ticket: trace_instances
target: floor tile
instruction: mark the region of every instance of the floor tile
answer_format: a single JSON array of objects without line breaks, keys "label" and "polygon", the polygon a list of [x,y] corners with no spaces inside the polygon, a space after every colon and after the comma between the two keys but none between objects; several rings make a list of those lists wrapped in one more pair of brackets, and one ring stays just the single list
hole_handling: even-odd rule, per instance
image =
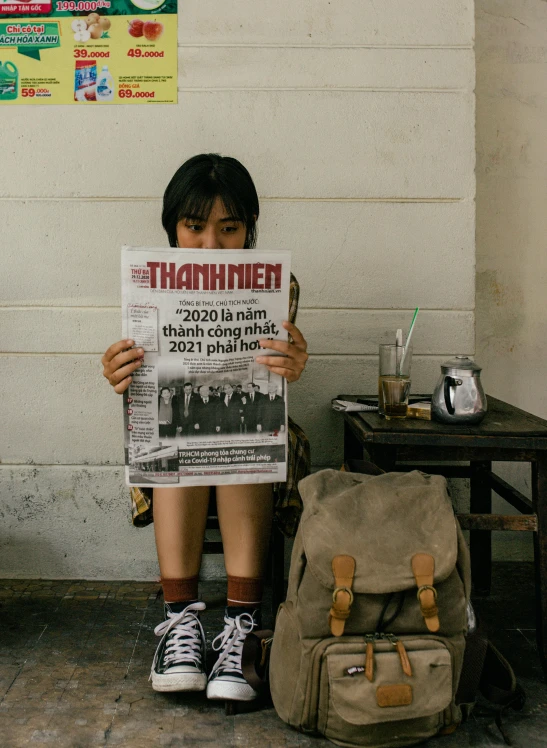
[{"label": "floor tile", "polygon": [[[162,604],[157,583],[5,580],[0,583],[3,624],[0,628],[0,724],[1,748],[54,746],[58,748],[85,748],[123,746],[127,748],[244,746],[251,748],[325,748],[332,745],[329,741],[300,734],[283,723],[271,707],[227,717],[221,703],[208,702],[203,694],[155,694],[148,681],[152,656],[158,640],[153,629],[162,620]],[[534,625],[535,608],[533,566],[529,564],[495,564],[492,595],[475,601],[475,607],[495,643],[512,664],[528,693],[528,701],[522,714],[509,713],[505,719],[506,730],[516,748],[547,748],[547,691],[537,653]],[[500,748],[505,745],[492,715],[477,713],[454,734],[428,742],[434,748]],[[203,618],[209,643],[221,629],[225,590],[222,581],[202,584],[200,592],[209,604]],[[266,613],[264,624],[271,627],[271,613]]]}]

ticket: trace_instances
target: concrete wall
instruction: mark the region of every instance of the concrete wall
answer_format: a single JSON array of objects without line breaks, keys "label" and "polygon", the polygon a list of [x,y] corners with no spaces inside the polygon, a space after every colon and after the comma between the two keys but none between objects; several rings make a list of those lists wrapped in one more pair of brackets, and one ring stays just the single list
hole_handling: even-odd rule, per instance
[{"label": "concrete wall", "polygon": [[[544,382],[547,365],[547,208],[547,4],[542,0],[478,0],[476,5],[477,43],[477,359],[484,368],[483,376],[488,392],[541,417],[547,418],[547,389]],[[503,533],[505,557],[530,558],[532,553],[531,535]],[[530,495],[530,472],[527,465],[498,465],[495,469],[507,479],[511,478],[525,494]]]},{"label": "concrete wall", "polygon": [[253,173],[261,199],[259,248],[291,247],[302,292],[299,322],[309,341],[311,356],[304,378],[291,388],[291,414],[309,433],[316,467],[341,464],[341,421],[329,409],[330,399],[340,392],[375,392],[378,342],[392,339],[395,328],[408,326],[415,305],[422,307],[415,336],[414,391],[430,390],[447,355],[474,353],[474,12],[472,0],[338,0],[271,0],[235,2],[185,0],[179,22],[179,104],[175,106],[56,107],[3,109],[0,208],[3,292],[0,313],[0,372],[5,404],[1,440],[2,523],[0,574],[7,576],[151,578],[157,573],[152,529],[133,531],[127,516],[128,500],[122,479],[122,403],[101,377],[100,354],[120,334],[119,245],[166,244],[160,225],[161,194],[174,169],[187,157],[206,150],[239,157]]}]

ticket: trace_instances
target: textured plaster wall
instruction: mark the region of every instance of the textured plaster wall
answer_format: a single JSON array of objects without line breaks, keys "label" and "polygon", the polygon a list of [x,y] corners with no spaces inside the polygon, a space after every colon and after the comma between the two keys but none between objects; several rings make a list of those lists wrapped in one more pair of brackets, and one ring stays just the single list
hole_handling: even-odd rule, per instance
[{"label": "textured plaster wall", "polygon": [[[547,362],[547,137],[547,3],[542,0],[476,0],[477,110],[477,359],[484,367],[483,375],[487,391],[543,418],[547,418],[547,389],[545,385]],[[531,557],[532,546],[529,534],[503,534],[505,556]],[[517,482],[521,491],[530,496],[529,466],[497,464],[495,470]]]},{"label": "textured plaster wall", "polygon": [[[4,257],[0,314],[0,377],[4,404],[0,451],[1,502],[0,573],[5,576],[152,578],[157,574],[152,529],[134,531],[128,521],[128,500],[122,477],[122,425],[120,400],[100,376],[99,354],[120,335],[119,250],[120,244],[166,244],[160,223],[161,193],[176,167],[195,152],[214,151],[239,157],[253,173],[261,199],[259,247],[292,247],[293,267],[302,287],[300,324],[309,341],[311,356],[304,378],[290,389],[290,412],[310,435],[315,467],[341,464],[342,423],[329,409],[330,398],[342,391],[375,391],[378,343],[409,324],[415,304],[422,308],[415,338],[414,389],[421,392],[432,388],[442,360],[455,353],[474,354],[475,208],[473,0],[337,0],[260,0],[226,2],[187,0],[182,4],[179,25],[179,104],[174,106],[3,108],[0,201],[1,250]],[[217,562],[206,565],[205,574],[217,573]]]}]

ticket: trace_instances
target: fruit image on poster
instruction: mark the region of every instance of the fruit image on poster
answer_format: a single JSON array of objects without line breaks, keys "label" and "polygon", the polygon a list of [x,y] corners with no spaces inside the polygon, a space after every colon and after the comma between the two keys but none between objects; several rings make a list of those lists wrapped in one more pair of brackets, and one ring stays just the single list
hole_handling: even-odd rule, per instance
[{"label": "fruit image on poster", "polygon": [[83,106],[111,104],[177,103],[177,0],[69,0],[33,3],[9,0],[0,0],[0,105],[35,104],[73,104]]}]

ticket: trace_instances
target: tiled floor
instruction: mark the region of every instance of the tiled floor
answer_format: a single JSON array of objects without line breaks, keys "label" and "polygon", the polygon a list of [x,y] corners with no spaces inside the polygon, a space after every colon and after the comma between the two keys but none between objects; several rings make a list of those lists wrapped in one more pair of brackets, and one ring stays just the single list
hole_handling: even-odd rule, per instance
[{"label": "tiled floor", "polygon": [[[221,704],[208,703],[202,693],[189,696],[154,693],[147,679],[155,645],[154,627],[161,619],[162,604],[155,584],[124,582],[64,582],[0,580],[0,748],[49,745],[59,747],[124,746],[131,748],[158,746],[248,746],[262,748],[285,746],[326,746],[332,744],[325,740],[298,734],[279,720],[272,708],[226,717]],[[535,651],[533,569],[529,564],[496,564],[494,591],[489,599],[477,601],[477,606],[493,632],[493,639],[510,660],[527,691],[528,699],[524,712],[507,716],[507,731],[517,748],[536,748],[547,745],[547,690]],[[475,716],[451,736],[431,740],[431,748],[458,748],[462,746],[504,746],[492,716]],[[222,584],[206,583],[201,594],[210,606],[203,618],[209,641],[219,632],[223,609]]]}]

